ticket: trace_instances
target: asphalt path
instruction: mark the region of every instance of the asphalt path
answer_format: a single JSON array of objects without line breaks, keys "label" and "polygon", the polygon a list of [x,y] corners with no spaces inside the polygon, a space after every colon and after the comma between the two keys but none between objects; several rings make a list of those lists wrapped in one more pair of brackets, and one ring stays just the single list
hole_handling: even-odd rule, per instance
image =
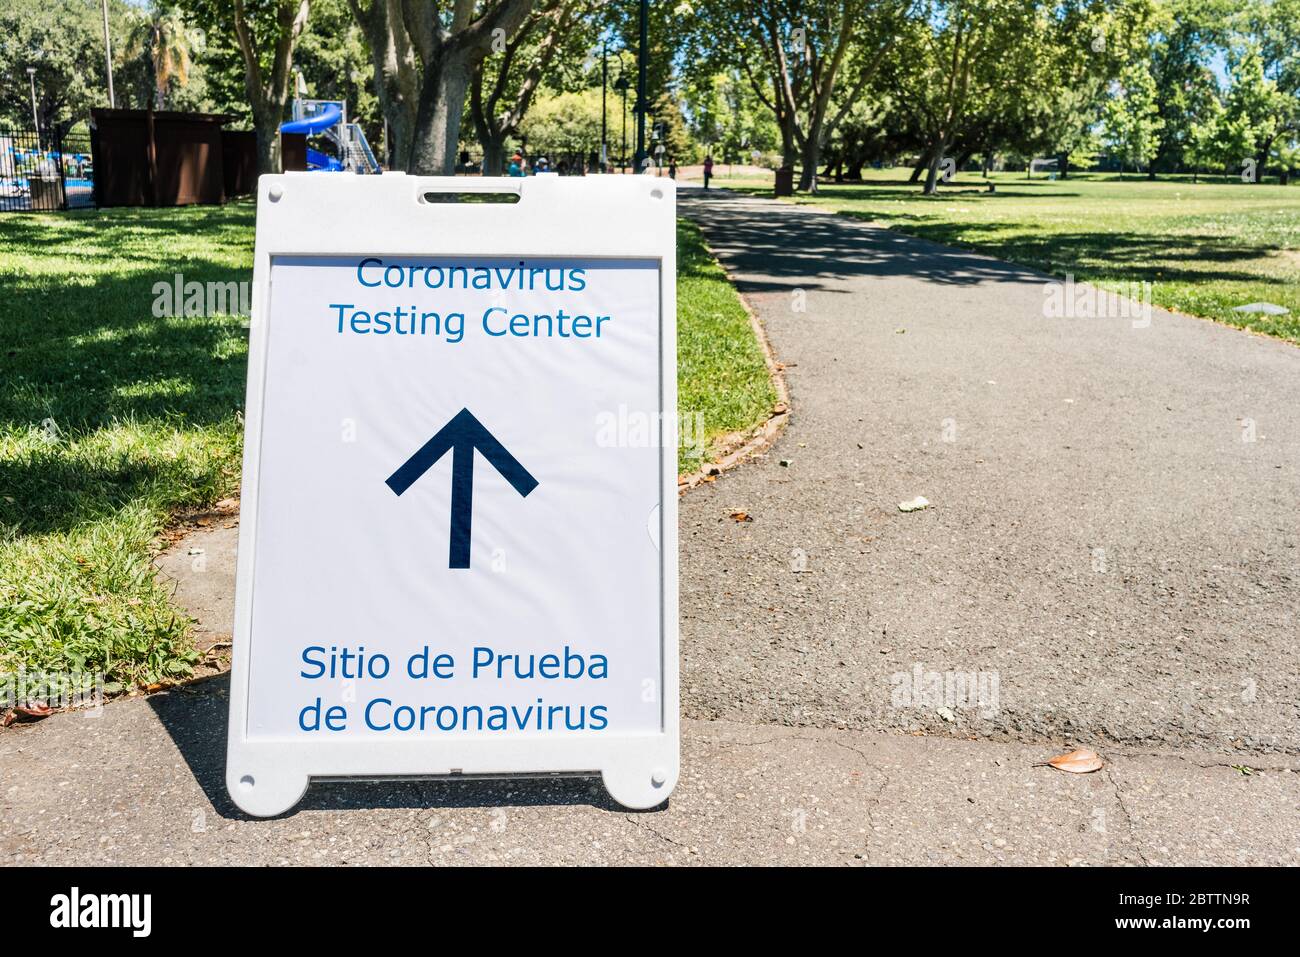
[{"label": "asphalt path", "polygon": [[[717,190],[683,190],[680,209],[697,222],[763,324],[787,373],[793,411],[789,426],[770,454],[685,497],[681,513],[684,706],[691,717],[814,727],[913,731],[1020,740],[1071,740],[1224,751],[1297,753],[1300,740],[1300,348],[1159,308],[1150,315],[1051,317],[1045,275],[831,214]],[[932,507],[904,514],[897,506],[918,496]]]}]

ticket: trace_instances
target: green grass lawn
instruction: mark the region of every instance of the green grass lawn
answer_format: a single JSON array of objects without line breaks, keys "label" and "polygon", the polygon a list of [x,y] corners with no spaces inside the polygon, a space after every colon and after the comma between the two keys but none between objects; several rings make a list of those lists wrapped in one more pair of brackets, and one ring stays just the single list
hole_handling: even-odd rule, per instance
[{"label": "green grass lawn", "polygon": [[[993,174],[996,192],[989,194],[979,173],[962,173],[936,197],[921,196],[919,186],[907,183],[908,170],[869,171],[863,184],[824,184],[816,196],[797,195],[793,202],[820,206],[934,241],[981,252],[1116,291],[1127,291],[1129,283],[1150,282],[1154,304],[1300,342],[1300,186],[1254,185],[1213,177],[1194,184],[1187,178],[1150,182],[1132,175],[1125,179],[1088,174],[1050,182],[1041,172],[1028,181],[1023,174]],[[1288,307],[1291,314],[1279,317],[1233,312],[1234,307],[1261,300]],[[719,185],[770,195],[771,179],[719,179]]]},{"label": "green grass lawn", "polygon": [[714,442],[723,435],[751,427],[769,415],[777,399],[760,348],[754,337],[749,318],[736,293],[707,248],[698,228],[690,221],[678,219],[678,363],[679,415],[690,420],[682,428],[687,434],[693,421],[701,422],[703,442],[679,449],[678,468],[681,473],[693,472],[711,457]]},{"label": "green grass lawn", "polygon": [[[100,672],[116,685],[148,684],[186,676],[195,662],[187,617],[175,608],[151,566],[158,534],[180,510],[205,506],[238,491],[248,333],[241,318],[154,318],[154,285],[180,271],[188,282],[251,279],[254,209],[248,203],[224,207],[0,216],[0,276],[7,310],[0,329],[0,671]],[[708,440],[764,419],[776,400],[746,313],[694,227],[683,223],[679,236],[679,379],[682,415],[701,414]],[[705,450],[686,448],[678,456],[682,471],[697,467]]]}]

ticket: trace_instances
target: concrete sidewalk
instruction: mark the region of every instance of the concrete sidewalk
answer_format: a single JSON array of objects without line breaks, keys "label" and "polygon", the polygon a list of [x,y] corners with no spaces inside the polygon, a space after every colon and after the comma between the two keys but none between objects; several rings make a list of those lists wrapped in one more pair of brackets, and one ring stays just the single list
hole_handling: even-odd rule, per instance
[{"label": "concrete sidewalk", "polygon": [[235,809],[223,789],[228,678],[221,676],[183,690],[113,702],[97,713],[63,714],[0,735],[0,861],[8,865],[101,864],[934,864],[1300,864],[1299,772],[1267,769],[1247,776],[1206,756],[1152,757],[1107,753],[1108,768],[1081,777],[1034,765],[1052,752],[1037,746],[687,720],[683,731],[683,776],[667,808],[633,814],[610,804],[599,781],[314,784],[297,811],[275,820],[250,820]]},{"label": "concrete sidewalk", "polygon": [[[1042,277],[1008,265],[785,204],[684,190],[682,210],[699,221],[768,330],[792,387],[793,419],[773,450],[681,500],[683,775],[668,807],[640,814],[617,809],[593,781],[315,784],[296,813],[265,822],[240,816],[223,790],[227,678],[0,731],[0,859],[7,863],[771,863],[1300,864],[1298,567],[1300,349],[1159,310],[1146,329],[1125,320],[1044,318]],[[192,537],[161,560],[208,642],[229,634],[236,529],[210,528]],[[1077,777],[1039,765],[1071,744],[1092,745],[1108,762],[1102,771]],[[903,515],[896,503],[924,494],[935,507]]]}]

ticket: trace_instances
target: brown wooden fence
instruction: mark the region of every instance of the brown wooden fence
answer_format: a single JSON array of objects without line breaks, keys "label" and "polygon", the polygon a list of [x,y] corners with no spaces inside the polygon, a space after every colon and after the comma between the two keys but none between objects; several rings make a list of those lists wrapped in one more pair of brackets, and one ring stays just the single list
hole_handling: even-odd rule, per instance
[{"label": "brown wooden fence", "polygon": [[[257,177],[256,144],[254,133],[222,129],[233,117],[227,115],[135,110],[94,109],[92,129],[96,164],[95,201],[98,206],[174,206],[194,204],[215,204],[255,191]],[[305,134],[283,134],[284,169],[305,169]]]},{"label": "brown wooden fence", "polygon": [[219,204],[225,201],[222,154],[222,126],[234,118],[227,115],[127,110],[94,109],[91,116],[96,164],[95,197],[97,206],[172,206],[194,204]]}]

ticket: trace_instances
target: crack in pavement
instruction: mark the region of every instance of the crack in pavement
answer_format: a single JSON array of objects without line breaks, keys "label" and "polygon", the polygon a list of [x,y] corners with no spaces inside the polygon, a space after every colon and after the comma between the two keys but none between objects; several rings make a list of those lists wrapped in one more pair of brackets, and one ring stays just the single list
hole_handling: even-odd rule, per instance
[{"label": "crack in pavement", "polygon": [[1107,764],[1105,771],[1114,791],[1115,798],[1126,820],[1129,836],[1136,854],[1143,865],[1150,866],[1150,862],[1147,858],[1142,846],[1142,841],[1138,834],[1136,824],[1124,798],[1122,789],[1115,777],[1111,766]]},{"label": "crack in pavement", "polygon": [[688,855],[691,854],[691,848],[662,833],[648,822],[641,819],[644,815],[636,813],[625,813],[620,816],[637,829],[647,831],[660,840],[685,851]]}]

